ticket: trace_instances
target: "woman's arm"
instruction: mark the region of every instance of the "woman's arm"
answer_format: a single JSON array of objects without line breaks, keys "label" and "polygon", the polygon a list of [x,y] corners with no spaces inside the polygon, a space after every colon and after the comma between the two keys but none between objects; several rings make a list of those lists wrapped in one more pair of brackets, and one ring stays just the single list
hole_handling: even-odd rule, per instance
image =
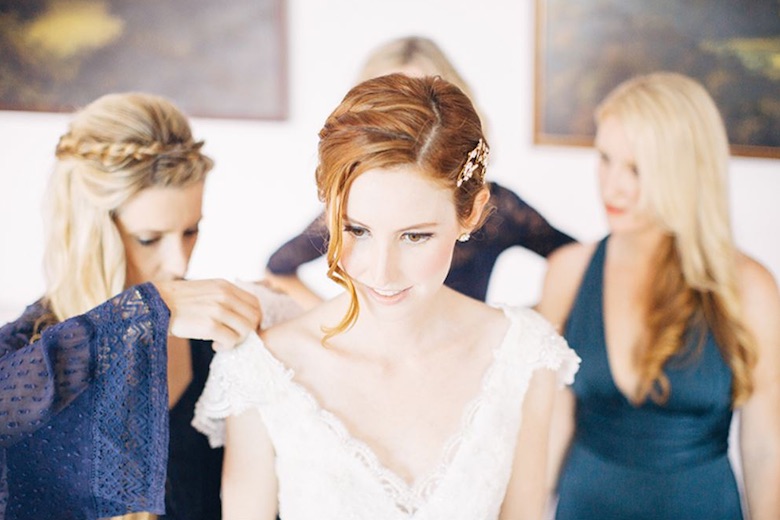
[{"label": "woman's arm", "polygon": [[238,415],[226,418],[225,445],[222,485],[222,520],[273,520],[276,516],[278,508],[277,491],[277,481],[275,473],[275,453],[270,439],[259,412],[256,408],[252,408]]},{"label": "woman's arm", "polygon": [[740,436],[742,461],[747,502],[751,520],[780,519],[780,428],[780,295],[776,282],[768,271],[758,264],[750,260],[745,260],[741,269],[742,275],[741,284],[745,321],[758,346],[758,362],[754,372],[754,392],[741,410]]},{"label": "woman's arm", "polygon": [[3,354],[0,360],[0,379],[3,383],[3,397],[0,404],[0,446],[9,447],[47,424],[51,417],[66,407],[98,378],[109,372],[114,360],[120,363],[128,362],[126,350],[137,348],[144,358],[160,357],[165,362],[166,331],[168,326],[168,311],[152,286],[147,284],[127,290],[83,315],[77,316],[46,328],[39,339],[31,343],[32,327],[24,326],[23,333],[18,327],[19,321],[6,325],[0,333]]},{"label": "woman's arm", "polygon": [[323,301],[323,298],[315,292],[300,279],[297,274],[285,275],[275,275],[270,271],[266,271],[265,278],[271,288],[284,293],[291,297],[302,309],[307,310],[317,305]]},{"label": "woman's arm", "polygon": [[[541,300],[536,308],[561,334],[567,319],[588,262],[594,251],[595,245],[572,244],[561,248],[552,254],[548,260],[547,271],[544,281]],[[553,498],[562,466],[575,430],[575,397],[570,388],[555,389],[555,395],[548,454],[547,488],[548,498]]]},{"label": "woman's arm", "polygon": [[323,214],[321,214],[306,227],[302,233],[286,242],[270,256],[266,266],[266,278],[272,287],[289,295],[304,309],[311,308],[322,301],[322,297],[316,293],[301,281],[297,274],[299,267],[324,255],[327,251],[328,231]]},{"label": "woman's arm", "polygon": [[[129,289],[82,315],[73,317],[45,329],[39,340],[30,343],[35,323],[21,323],[34,318],[24,316],[0,329],[0,380],[3,384],[4,399],[0,400],[0,447],[8,447],[47,424],[51,417],[66,407],[88,387],[105,374],[117,374],[116,383],[106,382],[112,389],[137,379],[128,377],[125,370],[139,370],[148,375],[166,369],[166,350],[168,333],[185,338],[210,339],[230,348],[257,328],[260,318],[260,305],[253,295],[225,281],[212,280],[207,281],[178,281],[143,284]],[[153,386],[165,385],[165,376]]]},{"label": "woman's arm", "polygon": [[538,211],[509,189],[492,182],[490,203],[495,207],[495,220],[498,226],[498,234],[502,240],[506,240],[506,247],[519,246],[534,252],[540,256],[547,257],[558,248],[575,241],[572,237],[551,225]]},{"label": "woman's arm", "polygon": [[500,520],[521,520],[542,518],[547,498],[546,481],[547,457],[553,402],[556,389],[556,377],[553,371],[545,369],[535,370],[532,377],[522,405],[522,423],[518,436],[510,480],[500,514]]}]

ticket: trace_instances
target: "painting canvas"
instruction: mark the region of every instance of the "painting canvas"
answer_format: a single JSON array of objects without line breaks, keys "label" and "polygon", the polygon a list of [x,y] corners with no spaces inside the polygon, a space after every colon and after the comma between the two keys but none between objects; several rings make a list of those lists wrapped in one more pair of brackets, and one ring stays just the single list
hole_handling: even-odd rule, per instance
[{"label": "painting canvas", "polygon": [[199,0],[0,0],[0,109],[59,112],[75,110],[107,92],[144,91],[166,96],[191,116],[230,118],[283,119],[287,116],[285,19],[283,0],[235,0],[228,2]]},{"label": "painting canvas", "polygon": [[663,70],[683,73],[698,79],[713,96],[724,118],[733,154],[745,156],[780,157],[780,0],[669,0],[662,2],[649,2],[645,0],[536,0],[536,67],[534,141],[538,144],[591,145],[595,129],[593,111],[597,103],[617,84],[634,75]]}]

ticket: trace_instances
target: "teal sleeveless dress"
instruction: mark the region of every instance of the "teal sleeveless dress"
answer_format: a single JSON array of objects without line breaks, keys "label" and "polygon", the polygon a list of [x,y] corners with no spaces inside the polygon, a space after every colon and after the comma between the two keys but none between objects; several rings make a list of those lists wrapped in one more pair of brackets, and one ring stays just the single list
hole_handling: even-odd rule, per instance
[{"label": "teal sleeveless dress", "polygon": [[603,317],[603,272],[607,241],[606,237],[598,246],[584,277],[564,330],[564,335],[571,346],[582,359],[581,367],[572,387],[576,400],[576,431],[558,483],[559,499],[556,514],[556,520],[589,519],[688,520],[742,519],[738,488],[728,457],[728,438],[732,413],[730,400],[732,379],[731,373],[712,337],[709,333],[702,348],[698,341],[691,340],[686,351],[671,360],[664,369],[672,388],[667,404],[659,405],[649,400],[640,406],[633,406],[616,387],[608,364]]}]

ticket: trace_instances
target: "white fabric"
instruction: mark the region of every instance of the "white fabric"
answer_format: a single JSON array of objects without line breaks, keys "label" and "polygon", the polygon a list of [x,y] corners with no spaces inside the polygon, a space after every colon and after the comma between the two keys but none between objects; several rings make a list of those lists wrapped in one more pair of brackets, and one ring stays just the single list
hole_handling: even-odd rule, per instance
[{"label": "white fabric", "polygon": [[521,405],[533,371],[539,368],[556,370],[561,384],[570,384],[579,366],[579,359],[547,322],[532,310],[506,308],[505,312],[512,322],[502,343],[494,352],[494,360],[483,377],[481,390],[464,411],[460,430],[447,444],[440,464],[436,470],[410,487],[397,475],[382,466],[368,446],[351,437],[337,417],[320,407],[311,394],[294,380],[294,374],[272,355],[255,335],[234,350],[216,354],[204,393],[197,404],[193,426],[207,434],[213,447],[224,443],[224,418],[253,407],[259,410],[275,449],[279,494],[280,517],[286,520],[343,520],[347,519],[380,520],[460,520],[497,519],[508,482],[521,418]]}]

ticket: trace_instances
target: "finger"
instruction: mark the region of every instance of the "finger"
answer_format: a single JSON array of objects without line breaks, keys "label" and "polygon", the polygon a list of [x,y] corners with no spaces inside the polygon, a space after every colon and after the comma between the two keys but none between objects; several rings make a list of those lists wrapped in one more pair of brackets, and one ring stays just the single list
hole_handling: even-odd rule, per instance
[{"label": "finger", "polygon": [[[234,342],[243,340],[250,332],[255,331],[258,327],[260,318],[259,313],[244,314],[231,307],[223,306],[215,311],[214,318],[217,323],[219,328],[227,329],[237,338]],[[227,333],[220,331],[223,334]]]},{"label": "finger", "polygon": [[[262,321],[263,312],[261,303],[258,295],[237,285],[231,285],[227,299],[223,300],[223,304],[232,312],[236,314],[237,318],[247,322],[252,330],[256,329]],[[242,330],[244,327],[232,321],[227,324],[234,324],[242,328],[235,330]]]}]

